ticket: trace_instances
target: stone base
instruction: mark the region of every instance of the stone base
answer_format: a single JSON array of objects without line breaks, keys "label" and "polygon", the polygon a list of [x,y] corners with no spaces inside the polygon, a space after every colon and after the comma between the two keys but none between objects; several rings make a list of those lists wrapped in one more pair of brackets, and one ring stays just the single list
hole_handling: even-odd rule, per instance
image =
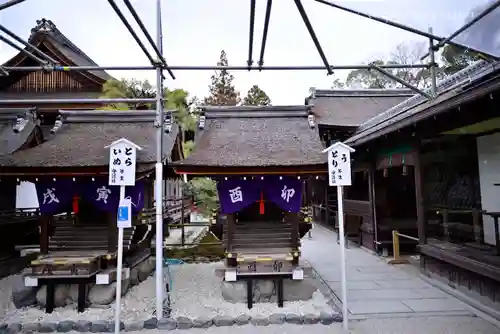
[{"label": "stone base", "polygon": [[[304,280],[296,280],[286,279],[282,282],[284,287],[283,292],[284,301],[306,301],[312,299],[313,295],[318,289],[313,279],[311,278],[304,278]],[[225,300],[232,303],[247,303],[247,285],[245,281],[230,282],[222,281],[221,286],[222,295]],[[270,280],[255,280],[253,283],[253,303],[266,302],[277,302],[277,290],[274,281]]]},{"label": "stone base", "polygon": [[[13,300],[16,307],[20,308],[30,306],[34,306],[45,307],[46,303],[46,286],[34,287],[25,287],[21,276],[19,282],[13,290]],[[86,298],[89,305],[102,306],[110,305],[114,302],[116,294],[116,281],[106,285],[97,285],[93,283],[88,284],[86,290],[87,294]],[[133,286],[147,279],[155,269],[155,261],[154,257],[150,257],[130,270],[130,278],[122,280],[122,297]],[[54,302],[56,307],[61,307],[76,304],[78,300],[78,285],[74,284],[60,284],[55,287]]]}]

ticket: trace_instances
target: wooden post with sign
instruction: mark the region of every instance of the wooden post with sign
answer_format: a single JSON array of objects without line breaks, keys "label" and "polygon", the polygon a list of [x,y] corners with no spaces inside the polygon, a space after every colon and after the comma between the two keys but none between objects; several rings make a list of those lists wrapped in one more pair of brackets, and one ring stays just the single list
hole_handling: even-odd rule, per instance
[{"label": "wooden post with sign", "polygon": [[323,153],[328,153],[328,168],[329,186],[337,186],[338,213],[337,211],[339,230],[340,249],[341,271],[342,308],[343,318],[343,327],[344,331],[348,332],[348,314],[347,299],[346,276],[346,269],[345,248],[346,244],[344,228],[343,191],[343,186],[349,186],[352,184],[351,173],[351,161],[350,154],[356,150],[341,142],[338,142],[323,150]]},{"label": "wooden post with sign", "polygon": [[125,186],[135,186],[136,176],[136,160],[137,150],[142,150],[142,148],[125,138],[122,138],[105,147],[109,149],[109,175],[108,182],[109,186],[120,186],[120,193],[118,210],[117,215],[118,239],[117,258],[117,267],[115,311],[115,325],[114,329],[115,333],[119,333],[120,328],[121,294],[123,255],[123,248],[124,228],[128,228],[132,227],[131,213],[131,200],[125,197]]}]

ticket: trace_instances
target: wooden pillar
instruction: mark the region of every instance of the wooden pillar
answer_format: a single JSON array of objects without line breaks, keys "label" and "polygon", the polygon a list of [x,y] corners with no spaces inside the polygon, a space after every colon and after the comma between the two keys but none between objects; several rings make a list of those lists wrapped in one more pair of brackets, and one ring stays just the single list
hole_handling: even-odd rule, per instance
[{"label": "wooden pillar", "polygon": [[427,243],[427,220],[424,200],[423,187],[423,170],[421,160],[420,148],[418,145],[417,148],[413,153],[414,157],[414,166],[415,188],[416,207],[417,215],[417,222],[419,242],[420,245]]},{"label": "wooden pillar", "polygon": [[49,233],[50,223],[52,216],[50,215],[41,215],[39,220],[40,224],[40,253],[43,254],[48,254],[49,248]]},{"label": "wooden pillar", "polygon": [[227,231],[226,242],[226,250],[227,252],[231,252],[233,248],[233,237],[235,226],[235,214],[233,213],[231,214],[227,214],[227,217],[226,222],[227,226],[226,231]]},{"label": "wooden pillar", "polygon": [[299,214],[297,213],[287,212],[285,213],[286,221],[291,224],[292,228],[292,237],[291,242],[292,250],[298,250],[300,245],[299,230]]},{"label": "wooden pillar", "polygon": [[370,207],[371,225],[373,233],[373,243],[372,247],[376,250],[376,243],[374,243],[378,241],[378,226],[377,222],[376,201],[376,194],[375,183],[376,169],[375,162],[372,160],[370,163],[368,171],[368,186]]},{"label": "wooden pillar", "polygon": [[118,235],[117,224],[117,212],[112,211],[114,212],[109,212],[106,214],[106,218],[108,227],[108,244],[107,249],[108,253],[115,253],[117,250]]},{"label": "wooden pillar", "polygon": [[327,225],[329,224],[330,218],[329,198],[329,194],[328,190],[329,186],[328,182],[326,183],[325,184],[325,219],[324,223]]}]

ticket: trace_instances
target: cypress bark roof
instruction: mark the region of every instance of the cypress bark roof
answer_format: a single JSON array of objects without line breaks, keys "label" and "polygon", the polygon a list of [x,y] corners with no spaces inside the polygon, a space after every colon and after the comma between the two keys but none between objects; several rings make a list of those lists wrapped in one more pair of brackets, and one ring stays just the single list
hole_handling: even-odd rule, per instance
[{"label": "cypress bark roof", "polygon": [[[62,118],[62,124],[58,130],[50,134],[44,143],[32,148],[17,152],[8,156],[0,157],[0,165],[4,167],[72,167],[107,166],[109,161],[109,149],[104,148],[114,141],[123,137],[135,143],[143,148],[137,155],[137,163],[156,163],[156,133],[157,129],[154,125],[156,111],[60,111]],[[164,159],[170,159],[179,130],[178,126],[174,124],[170,132],[164,134]]]},{"label": "cypress bark roof", "polygon": [[206,119],[205,126],[197,131],[196,138],[196,144],[193,151],[186,159],[172,164],[174,166],[225,167],[257,167],[280,166],[322,165],[326,163],[326,155],[321,152],[323,147],[319,137],[317,127],[311,128],[308,121],[309,112],[306,106],[238,106],[234,107],[203,107],[202,111]]},{"label": "cypress bark roof", "polygon": [[14,109],[0,109],[0,156],[7,155],[17,151],[31,139],[36,130],[37,132],[38,124],[35,111],[31,109]]},{"label": "cypress bark roof", "polygon": [[353,90],[349,89],[319,90],[312,88],[310,96],[306,98],[306,105],[312,105],[312,110],[318,118],[318,123],[322,125],[356,127],[373,117],[404,101],[415,94],[411,90],[403,89],[365,89]]}]

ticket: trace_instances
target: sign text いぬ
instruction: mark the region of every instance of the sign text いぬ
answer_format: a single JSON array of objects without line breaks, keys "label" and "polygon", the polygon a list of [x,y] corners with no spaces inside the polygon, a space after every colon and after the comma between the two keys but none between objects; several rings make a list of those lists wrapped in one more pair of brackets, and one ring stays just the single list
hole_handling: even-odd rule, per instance
[{"label": "sign text \u3044\u306c", "polygon": [[136,177],[136,164],[137,150],[141,150],[141,147],[124,138],[115,141],[105,148],[109,148],[109,172],[108,185],[113,186],[134,186]]}]

